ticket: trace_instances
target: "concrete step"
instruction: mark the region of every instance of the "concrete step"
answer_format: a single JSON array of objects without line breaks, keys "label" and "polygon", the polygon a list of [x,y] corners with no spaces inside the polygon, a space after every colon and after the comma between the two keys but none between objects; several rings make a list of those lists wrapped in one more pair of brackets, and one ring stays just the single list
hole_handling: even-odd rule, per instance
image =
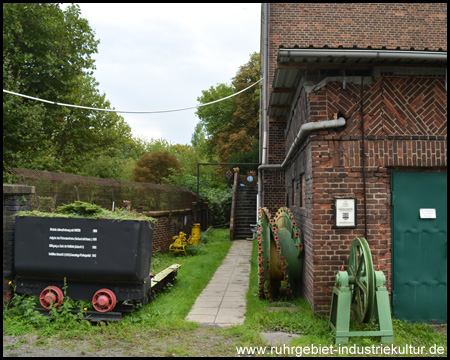
[{"label": "concrete step", "polygon": [[242,222],[249,223],[247,222],[257,223],[256,216],[254,213],[253,208],[251,211],[247,211],[244,213],[235,212],[235,220]]},{"label": "concrete step", "polygon": [[255,216],[256,218],[256,207],[248,207],[246,208],[236,208],[235,210],[235,214],[240,214],[243,216]]},{"label": "concrete step", "polygon": [[249,232],[253,232],[251,231],[251,227],[250,225],[246,226],[248,225],[242,225],[238,227],[235,227],[235,231]]},{"label": "concrete step", "polygon": [[245,203],[238,203],[235,205],[235,209],[248,209],[250,208],[255,209],[255,213],[256,211],[256,202],[255,204]]},{"label": "concrete step", "polygon": [[251,225],[253,225],[257,223],[256,216],[257,192],[256,188],[244,187],[238,187],[236,196],[237,195],[235,207],[235,216],[234,239],[243,239],[252,238],[253,234]]}]

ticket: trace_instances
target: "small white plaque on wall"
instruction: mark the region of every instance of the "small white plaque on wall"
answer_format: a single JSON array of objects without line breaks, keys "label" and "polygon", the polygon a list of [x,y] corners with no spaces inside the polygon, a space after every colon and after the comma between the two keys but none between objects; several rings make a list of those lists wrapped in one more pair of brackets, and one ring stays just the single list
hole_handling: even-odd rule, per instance
[{"label": "small white plaque on wall", "polygon": [[335,228],[353,228],[357,225],[356,221],[357,217],[356,206],[356,198],[335,198]]},{"label": "small white plaque on wall", "polygon": [[436,209],[434,208],[420,208],[419,210],[421,220],[422,219],[436,219]]}]

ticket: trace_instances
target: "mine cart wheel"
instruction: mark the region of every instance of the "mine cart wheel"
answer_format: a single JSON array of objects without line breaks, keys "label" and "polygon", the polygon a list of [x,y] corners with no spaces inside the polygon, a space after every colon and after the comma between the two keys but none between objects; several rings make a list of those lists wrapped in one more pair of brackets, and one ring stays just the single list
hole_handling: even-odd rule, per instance
[{"label": "mine cart wheel", "polygon": [[47,286],[41,293],[39,297],[40,305],[41,303],[42,307],[46,309],[57,308],[61,306],[63,302],[63,293],[61,289],[55,286]]},{"label": "mine cart wheel", "polygon": [[374,305],[375,287],[375,283],[372,259],[371,253],[367,241],[363,238],[355,238],[351,246],[349,258],[349,267],[350,283],[353,284],[353,289],[351,302],[355,317],[357,321],[366,323],[370,321]]},{"label": "mine cart wheel", "polygon": [[108,289],[99,289],[94,295],[92,301],[93,306],[96,311],[101,312],[108,312],[114,309],[114,308],[116,304],[116,297],[113,291],[112,291]]}]

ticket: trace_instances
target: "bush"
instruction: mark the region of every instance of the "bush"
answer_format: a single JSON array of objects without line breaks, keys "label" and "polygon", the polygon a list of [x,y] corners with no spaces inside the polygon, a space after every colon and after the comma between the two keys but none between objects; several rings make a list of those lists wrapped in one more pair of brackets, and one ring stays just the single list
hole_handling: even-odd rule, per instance
[{"label": "bush", "polygon": [[219,189],[209,189],[207,196],[209,203],[210,217],[212,226],[228,226],[229,224],[231,212],[231,206],[233,190],[231,189]]},{"label": "bush", "polygon": [[[228,226],[230,220],[232,196],[233,190],[226,184],[213,186],[212,182],[200,176],[200,184],[199,188],[200,192],[200,200],[205,200],[209,201],[210,218],[212,226]],[[171,184],[188,188],[192,192],[197,192],[197,177],[192,175],[184,174],[185,175],[174,177],[176,176],[170,176],[168,182]]]},{"label": "bush", "polygon": [[167,152],[155,152],[151,154],[145,154],[136,162],[136,166],[133,170],[133,175],[132,177],[133,181],[157,184],[164,184],[171,175],[181,175],[181,165],[175,156],[171,155]]}]

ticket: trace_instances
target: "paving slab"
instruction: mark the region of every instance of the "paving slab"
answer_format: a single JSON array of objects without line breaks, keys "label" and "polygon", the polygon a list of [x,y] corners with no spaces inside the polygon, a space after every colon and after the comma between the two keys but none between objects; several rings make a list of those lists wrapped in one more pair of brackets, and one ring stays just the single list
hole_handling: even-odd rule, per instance
[{"label": "paving slab", "polygon": [[221,327],[225,327],[242,324],[245,320],[246,304],[246,294],[249,288],[250,266],[250,261],[252,249],[252,241],[246,240],[235,240],[232,245],[226,257],[218,268],[208,284],[196,300],[191,310],[185,320],[197,322],[202,326]]},{"label": "paving slab", "polygon": [[198,307],[191,308],[190,315],[217,315],[218,311],[218,308],[216,307],[207,308],[207,307],[202,308]]},{"label": "paving slab", "polygon": [[203,308],[208,307],[212,307],[217,308],[220,306],[221,302],[222,301],[212,301],[197,299],[197,300],[194,304],[193,308],[196,307],[201,307]]}]

